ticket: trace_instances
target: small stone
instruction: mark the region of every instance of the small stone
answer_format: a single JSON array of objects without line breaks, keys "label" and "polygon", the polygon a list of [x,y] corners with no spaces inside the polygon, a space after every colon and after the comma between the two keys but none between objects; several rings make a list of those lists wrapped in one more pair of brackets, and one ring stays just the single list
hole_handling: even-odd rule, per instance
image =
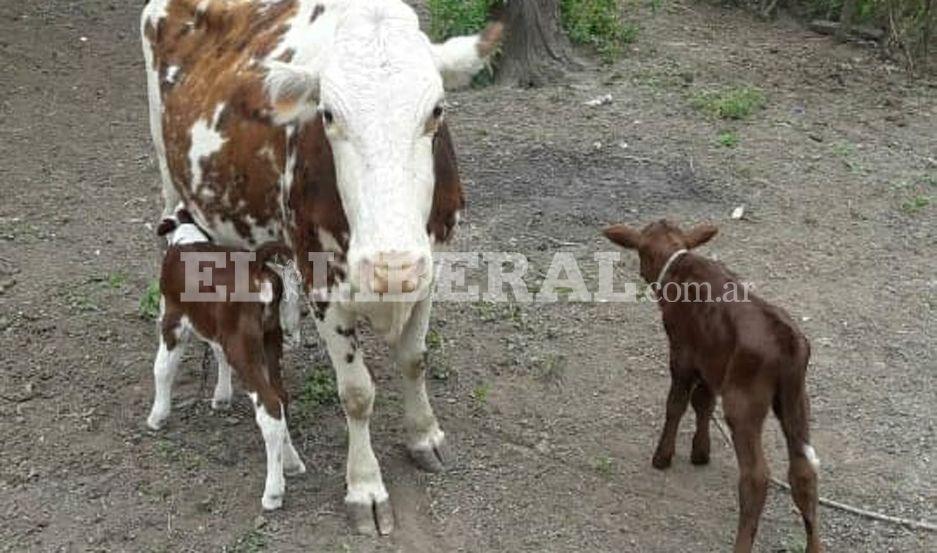
[{"label": "small stone", "polygon": [[258,530],[263,528],[267,525],[268,521],[263,515],[258,515],[254,520],[254,528]]},{"label": "small stone", "polygon": [[731,219],[738,220],[742,219],[745,213],[745,209],[744,206],[738,206],[732,211],[731,215]]},{"label": "small stone", "polygon": [[6,330],[7,328],[11,326],[12,322],[8,317],[4,316],[0,318],[0,331]]}]

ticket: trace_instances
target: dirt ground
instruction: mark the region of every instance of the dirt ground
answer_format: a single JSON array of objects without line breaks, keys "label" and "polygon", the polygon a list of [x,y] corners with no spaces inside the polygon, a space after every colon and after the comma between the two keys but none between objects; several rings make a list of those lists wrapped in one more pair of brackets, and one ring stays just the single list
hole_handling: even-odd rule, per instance
[{"label": "dirt ground", "polygon": [[[310,472],[290,481],[283,510],[261,514],[264,450],[246,399],[222,415],[209,410],[211,381],[203,387],[199,348],[188,356],[168,429],[147,432],[155,325],[138,314],[138,302],[159,261],[159,245],[148,226],[159,213],[159,184],[146,122],[144,77],[136,27],[141,2],[43,0],[0,3],[0,454],[0,551],[391,551],[414,552],[556,551],[715,552],[729,549],[736,522],[735,456],[715,437],[712,463],[699,469],[688,464],[691,425],[685,420],[673,468],[660,473],[649,466],[668,385],[665,342],[656,308],[648,303],[523,305],[445,302],[434,313],[434,404],[458,456],[447,474],[423,475],[410,464],[403,448],[399,385],[381,344],[372,344],[369,361],[379,385],[372,438],[397,512],[398,531],[390,538],[352,536],[343,516],[344,419],[335,403],[294,409],[293,435]],[[873,50],[812,35],[794,22],[761,23],[741,13],[693,3],[668,3],[657,16],[642,10],[642,33],[626,57],[612,67],[583,69],[562,86],[531,91],[490,88],[452,93],[450,114],[470,206],[454,250],[525,252],[541,274],[554,251],[572,251],[594,282],[593,252],[609,249],[596,231],[610,221],[642,222],[664,215],[685,221],[713,220],[723,231],[708,249],[800,320],[814,347],[809,379],[814,444],[822,460],[821,495],[897,516],[937,521],[937,205],[916,205],[915,198],[937,196],[937,87],[908,79]],[[821,535],[830,552],[936,551],[937,536],[821,508]],[[758,85],[767,93],[767,109],[742,122],[719,122],[691,107],[699,92],[736,84]],[[803,541],[799,519],[787,494],[773,488],[761,523],[758,551],[799,551]],[[286,358],[287,381],[296,392],[323,355],[308,321],[304,346]],[[775,475],[785,478],[786,458],[777,424],[770,422],[765,437]],[[637,277],[637,260],[627,254],[615,273],[620,283]],[[735,147],[722,146],[716,136],[729,129],[740,139]],[[609,93],[608,105],[587,108],[583,102]],[[728,216],[740,204],[747,214],[737,222]]]}]

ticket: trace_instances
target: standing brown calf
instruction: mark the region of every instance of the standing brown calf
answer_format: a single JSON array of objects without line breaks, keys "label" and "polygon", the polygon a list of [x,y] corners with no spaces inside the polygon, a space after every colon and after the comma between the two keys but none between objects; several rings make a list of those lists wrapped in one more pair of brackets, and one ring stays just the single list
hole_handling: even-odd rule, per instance
[{"label": "standing brown calf", "polygon": [[793,498],[802,515],[807,535],[807,553],[817,553],[822,549],[817,530],[817,470],[820,462],[809,442],[809,402],[804,383],[810,352],[809,343],[788,315],[782,310],[749,293],[722,264],[688,252],[710,240],[718,231],[713,225],[699,225],[685,233],[672,223],[663,220],[650,224],[640,231],[625,225],[616,225],[603,230],[606,237],[624,248],[638,250],[641,276],[653,286],[670,344],[670,369],[672,381],[667,401],[666,422],[651,464],[661,470],[671,465],[679,422],[690,402],[696,413],[696,431],[692,444],[691,463],[707,464],[710,453],[709,425],[717,394],[722,397],[724,413],[732,434],[740,472],[739,489],[740,516],[734,552],[751,552],[766,495],[769,476],[761,441],[763,423],[770,408],[774,410],[785,435],[789,454],[789,477]]},{"label": "standing brown calf", "polygon": [[[280,508],[285,490],[284,474],[305,473],[305,467],[291,443],[286,420],[289,398],[282,381],[280,362],[283,344],[283,332],[280,321],[280,306],[284,290],[280,276],[266,264],[276,254],[291,256],[291,251],[282,243],[270,243],[258,248],[239,282],[235,254],[248,254],[238,249],[214,245],[194,223],[187,211],[179,208],[173,216],[165,218],[158,228],[159,235],[167,235],[170,244],[163,261],[160,282],[160,345],[154,364],[155,398],[147,423],[154,430],[161,428],[170,412],[172,384],[185,348],[193,334],[211,346],[218,363],[218,380],[212,404],[216,410],[227,406],[232,396],[231,369],[238,375],[255,408],[256,421],[263,435],[267,457],[267,472],[262,504],[265,509]],[[199,282],[198,271],[213,265],[206,282]],[[207,298],[189,298],[192,292],[206,294]]]}]

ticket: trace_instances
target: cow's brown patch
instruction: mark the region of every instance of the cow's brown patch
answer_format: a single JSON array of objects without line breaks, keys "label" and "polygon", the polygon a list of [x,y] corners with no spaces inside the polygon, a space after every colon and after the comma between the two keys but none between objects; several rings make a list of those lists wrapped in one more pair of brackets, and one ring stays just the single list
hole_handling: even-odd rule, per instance
[{"label": "cow's brown patch", "polygon": [[452,231],[457,221],[457,215],[464,207],[464,197],[458,170],[458,166],[453,143],[448,127],[445,122],[441,122],[434,138],[433,148],[435,181],[433,204],[426,231],[431,234],[437,242],[444,243],[451,239]]},{"label": "cow's brown patch", "polygon": [[325,12],[325,8],[322,4],[317,4],[314,8],[310,18],[310,23],[315,22],[321,14]]},{"label": "cow's brown patch", "polygon": [[[263,88],[264,71],[254,61],[272,51],[283,37],[288,19],[296,13],[297,3],[293,0],[269,4],[211,2],[206,10],[199,12],[197,0],[176,0],[168,5],[168,15],[155,23],[145,23],[144,34],[153,50],[155,67],[160,79],[163,106],[163,135],[167,159],[174,186],[187,203],[194,206],[208,221],[229,222],[246,242],[255,243],[251,226],[276,227],[279,214],[278,184],[285,158],[285,142],[283,130],[268,123],[270,106]],[[208,125],[224,139],[221,149],[200,161],[201,182],[193,189],[189,152],[191,148],[191,129],[199,120]],[[171,86],[166,86],[169,67],[186,79],[175,78]],[[219,108],[219,117],[212,121]]]}]

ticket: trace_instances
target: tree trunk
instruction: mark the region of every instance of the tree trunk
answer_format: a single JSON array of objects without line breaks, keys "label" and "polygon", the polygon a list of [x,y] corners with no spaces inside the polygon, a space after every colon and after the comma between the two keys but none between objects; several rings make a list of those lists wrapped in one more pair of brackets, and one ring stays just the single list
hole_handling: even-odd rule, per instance
[{"label": "tree trunk", "polygon": [[836,39],[841,42],[845,42],[850,36],[854,19],[855,19],[857,4],[856,0],[844,0],[841,10],[840,17],[840,24],[835,36]]},{"label": "tree trunk", "polygon": [[573,63],[570,53],[570,45],[560,26],[559,17],[559,0],[506,0],[504,17],[506,21],[506,37],[503,47],[502,57],[496,76],[499,83],[524,87],[536,87],[561,79],[565,76],[565,67]]}]

